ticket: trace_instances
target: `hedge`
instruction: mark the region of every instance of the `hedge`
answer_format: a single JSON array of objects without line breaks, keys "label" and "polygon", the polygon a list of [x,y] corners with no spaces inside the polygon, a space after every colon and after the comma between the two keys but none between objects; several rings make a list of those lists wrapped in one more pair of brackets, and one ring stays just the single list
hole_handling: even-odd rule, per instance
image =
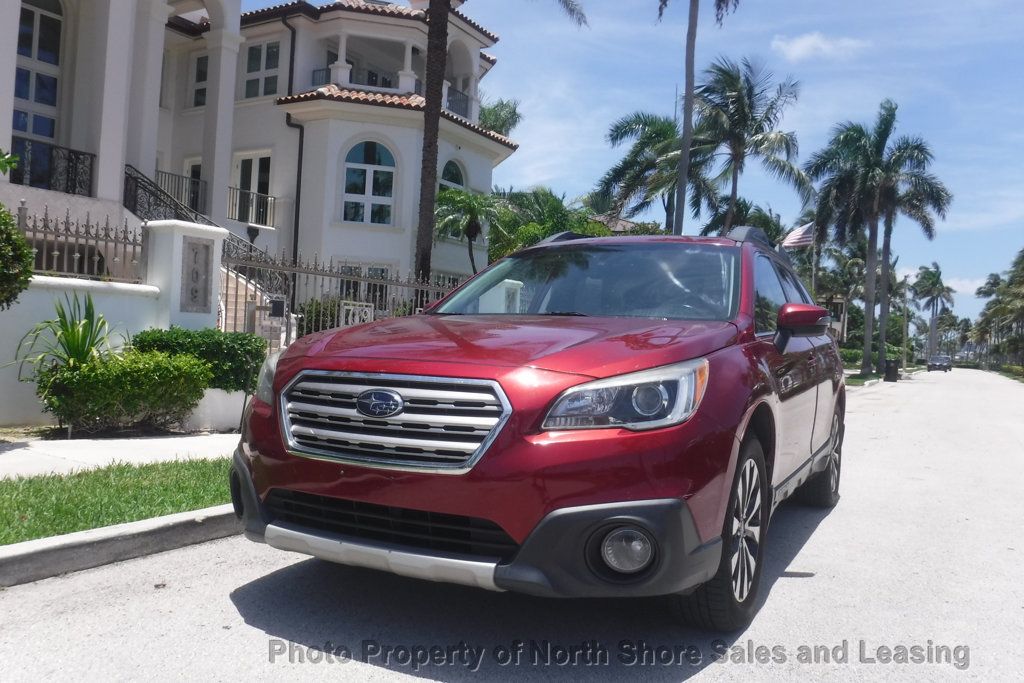
[{"label": "hedge", "polygon": [[242,391],[251,394],[255,391],[258,372],[266,355],[267,345],[264,339],[253,334],[236,332],[228,333],[213,328],[190,330],[172,326],[169,330],[159,329],[149,329],[134,335],[131,342],[134,349],[141,352],[158,351],[173,355],[188,354],[207,362],[212,372],[212,380],[208,386],[228,391]]},{"label": "hedge", "polygon": [[212,377],[209,365],[196,357],[184,354],[171,356],[165,353],[129,351],[123,354],[94,359],[73,369],[58,367],[43,372],[45,379],[52,379],[45,394],[42,389],[47,383],[41,382],[37,390],[46,411],[54,414],[62,424],[81,431],[92,432],[137,427],[162,429],[177,425],[186,419],[199,402]]}]

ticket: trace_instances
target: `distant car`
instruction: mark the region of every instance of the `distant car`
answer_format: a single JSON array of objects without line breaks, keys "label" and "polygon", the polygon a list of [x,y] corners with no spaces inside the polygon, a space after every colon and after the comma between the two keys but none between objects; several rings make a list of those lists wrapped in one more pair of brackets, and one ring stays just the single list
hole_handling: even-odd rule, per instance
[{"label": "distant car", "polygon": [[949,356],[945,355],[936,355],[929,358],[927,366],[927,371],[938,370],[949,372],[952,368],[952,362]]}]

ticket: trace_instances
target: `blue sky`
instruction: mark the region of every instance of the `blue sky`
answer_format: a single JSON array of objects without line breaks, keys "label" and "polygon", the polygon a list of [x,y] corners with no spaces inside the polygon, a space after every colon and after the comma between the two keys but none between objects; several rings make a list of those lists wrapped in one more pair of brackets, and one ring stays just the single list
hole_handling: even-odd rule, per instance
[{"label": "blue sky", "polygon": [[[913,223],[898,222],[894,242],[901,274],[938,260],[948,283],[958,290],[955,312],[974,318],[983,304],[972,293],[989,272],[1004,270],[1024,242],[1024,5],[1018,0],[743,0],[720,28],[715,24],[710,0],[704,0],[698,38],[698,71],[719,55],[760,58],[779,77],[790,75],[801,82],[801,96],[782,124],[799,135],[801,161],[824,144],[833,125],[841,120],[873,121],[881,99],[890,97],[900,104],[898,133],[923,135],[937,154],[933,169],[954,193],[953,208],[934,241],[928,242]],[[470,0],[462,10],[502,37],[492,51],[500,60],[481,85],[487,96],[519,98],[525,121],[513,134],[521,149],[495,170],[496,185],[522,187],[547,185],[571,198],[586,192],[619,155],[603,138],[611,121],[636,109],[671,114],[677,82],[681,85],[687,2],[675,0],[663,22],[656,23],[656,0],[582,0],[590,20],[590,29],[576,29],[559,13],[554,0]],[[793,191],[763,174],[754,162],[740,179],[740,194],[780,213],[788,224],[799,214],[799,200]],[[264,0],[245,0],[245,9],[272,4]],[[687,233],[697,227],[688,219]]]}]

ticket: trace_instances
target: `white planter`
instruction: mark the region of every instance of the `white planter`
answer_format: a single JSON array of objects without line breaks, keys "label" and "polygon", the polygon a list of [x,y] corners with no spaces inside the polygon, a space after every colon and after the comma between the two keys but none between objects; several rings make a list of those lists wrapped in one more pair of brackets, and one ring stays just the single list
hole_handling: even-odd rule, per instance
[{"label": "white planter", "polygon": [[242,391],[229,392],[219,389],[207,389],[199,403],[183,426],[186,431],[214,431],[218,432],[237,431],[240,423],[242,412],[244,408],[246,395]]}]

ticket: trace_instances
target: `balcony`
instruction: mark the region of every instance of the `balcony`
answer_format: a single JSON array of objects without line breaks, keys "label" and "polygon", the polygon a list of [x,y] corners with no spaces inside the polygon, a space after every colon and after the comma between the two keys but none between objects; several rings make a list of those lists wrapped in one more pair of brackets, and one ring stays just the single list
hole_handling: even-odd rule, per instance
[{"label": "balcony", "polygon": [[326,68],[312,69],[311,80],[312,87],[318,87],[329,84],[331,80],[330,76],[331,72],[330,67]]},{"label": "balcony", "polygon": [[206,181],[188,176],[161,171],[157,171],[155,178],[158,186],[181,203],[196,212],[205,212],[207,187]]},{"label": "balcony", "polygon": [[397,91],[399,88],[399,77],[397,72],[371,69],[357,69],[353,68],[350,73],[350,80],[351,84],[365,86],[387,90],[393,90]]},{"label": "balcony", "polygon": [[90,153],[63,147],[50,143],[13,136],[11,153],[19,158],[18,166],[10,171],[10,181],[15,184],[20,184],[43,189],[84,196],[93,196],[95,155]]},{"label": "balcony", "polygon": [[447,100],[445,108],[450,112],[468,119],[470,116],[470,99],[468,94],[449,86]]},{"label": "balcony", "polygon": [[234,187],[228,187],[228,218],[234,220],[251,225],[270,227],[275,227],[275,215],[276,197]]}]

